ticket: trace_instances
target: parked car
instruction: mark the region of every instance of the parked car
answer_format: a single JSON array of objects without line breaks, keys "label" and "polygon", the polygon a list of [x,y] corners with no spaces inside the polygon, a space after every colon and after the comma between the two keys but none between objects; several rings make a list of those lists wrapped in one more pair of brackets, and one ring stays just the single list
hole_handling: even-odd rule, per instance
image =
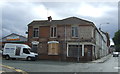
[{"label": "parked car", "polygon": [[10,43],[6,43],[3,50],[3,55],[2,53],[4,59],[5,58],[7,60],[11,59],[9,58],[14,59],[19,58],[29,60],[36,60],[38,55],[37,53],[34,53],[29,50],[31,49],[28,45],[22,44],[18,44]]},{"label": "parked car", "polygon": [[119,57],[119,52],[113,52],[113,57]]}]

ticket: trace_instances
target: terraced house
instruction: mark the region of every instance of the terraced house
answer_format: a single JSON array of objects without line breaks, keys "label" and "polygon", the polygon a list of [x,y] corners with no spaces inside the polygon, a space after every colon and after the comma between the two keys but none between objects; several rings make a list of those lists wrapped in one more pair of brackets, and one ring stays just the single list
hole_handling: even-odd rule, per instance
[{"label": "terraced house", "polygon": [[[29,44],[32,48],[33,53],[34,52],[37,52],[39,55],[39,59],[55,60],[68,61],[89,61],[94,60],[103,56],[104,56],[107,54],[109,45],[108,46],[109,41],[108,37],[104,34],[106,38],[104,38],[103,34],[102,36],[102,32],[97,29],[93,22],[92,22],[75,17],[70,17],[60,20],[52,20],[52,19],[51,15],[47,20],[35,20],[28,24],[28,40]],[[106,52],[106,54],[104,55],[104,52]],[[103,45],[104,43],[104,47]]]}]

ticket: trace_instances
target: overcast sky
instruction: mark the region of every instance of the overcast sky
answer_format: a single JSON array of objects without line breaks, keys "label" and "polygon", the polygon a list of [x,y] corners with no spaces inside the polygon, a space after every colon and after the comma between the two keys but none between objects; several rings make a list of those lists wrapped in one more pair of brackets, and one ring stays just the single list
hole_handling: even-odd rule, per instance
[{"label": "overcast sky", "polygon": [[[34,20],[47,20],[48,15],[49,16],[52,16],[52,19],[55,20],[59,20],[70,17],[74,16],[76,17],[90,21],[91,21],[99,28],[101,23],[101,26],[102,30],[109,33],[110,34],[110,38],[113,38],[114,34],[118,29],[118,2],[4,2],[0,3],[2,10],[1,9],[2,15],[1,14],[0,16],[2,16],[2,21],[1,20],[0,22],[2,22],[2,32],[2,36],[4,36],[8,35],[12,33],[16,33],[21,35],[26,36],[25,32],[27,31],[27,25]],[[110,24],[107,24],[108,23]]]}]

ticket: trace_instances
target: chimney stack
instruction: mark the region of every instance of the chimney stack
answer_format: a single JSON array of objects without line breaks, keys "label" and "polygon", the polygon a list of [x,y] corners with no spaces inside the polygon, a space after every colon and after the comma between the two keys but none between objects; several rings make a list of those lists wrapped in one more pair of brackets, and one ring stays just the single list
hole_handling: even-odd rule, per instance
[{"label": "chimney stack", "polygon": [[50,21],[52,21],[52,17],[50,15],[48,18],[48,21],[52,22]]}]

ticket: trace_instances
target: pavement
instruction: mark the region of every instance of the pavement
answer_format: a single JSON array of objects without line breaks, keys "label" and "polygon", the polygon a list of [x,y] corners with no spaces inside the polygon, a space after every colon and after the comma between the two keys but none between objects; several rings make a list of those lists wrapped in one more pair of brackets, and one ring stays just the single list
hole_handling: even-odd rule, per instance
[{"label": "pavement", "polygon": [[108,54],[108,55],[96,60],[92,61],[92,63],[103,63],[109,59],[112,55],[113,54]]}]

